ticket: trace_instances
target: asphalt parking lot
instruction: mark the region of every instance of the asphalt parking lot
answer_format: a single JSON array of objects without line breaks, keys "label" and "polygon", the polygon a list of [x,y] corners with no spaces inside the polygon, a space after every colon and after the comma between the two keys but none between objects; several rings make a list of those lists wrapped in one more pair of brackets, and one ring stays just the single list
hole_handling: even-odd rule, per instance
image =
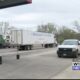
[{"label": "asphalt parking lot", "polygon": [[[0,79],[52,79],[50,78],[54,77],[63,71],[67,68],[72,64],[72,58],[58,58],[56,52],[56,51],[58,49],[54,48],[40,49],[42,48],[38,49],[34,49],[29,51],[21,51],[20,58],[19,60],[16,59],[16,55],[15,54],[3,56],[3,60],[2,58],[3,62],[1,66],[0,64]],[[1,55],[3,53],[10,53],[14,52],[17,53],[17,50],[15,49],[4,49],[0,50]]]}]

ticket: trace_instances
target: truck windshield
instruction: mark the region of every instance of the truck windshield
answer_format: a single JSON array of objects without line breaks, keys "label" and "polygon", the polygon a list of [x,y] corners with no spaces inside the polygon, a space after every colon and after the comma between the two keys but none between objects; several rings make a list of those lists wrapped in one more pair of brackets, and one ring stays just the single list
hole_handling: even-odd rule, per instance
[{"label": "truck windshield", "polygon": [[64,45],[77,45],[79,43],[76,41],[65,41],[61,44]]}]

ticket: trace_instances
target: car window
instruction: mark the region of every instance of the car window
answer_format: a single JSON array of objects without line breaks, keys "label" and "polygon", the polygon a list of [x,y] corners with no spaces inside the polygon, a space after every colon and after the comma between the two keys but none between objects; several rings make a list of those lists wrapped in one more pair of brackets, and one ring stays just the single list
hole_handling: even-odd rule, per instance
[{"label": "car window", "polygon": [[78,42],[76,41],[65,41],[61,44],[66,45],[78,45]]}]

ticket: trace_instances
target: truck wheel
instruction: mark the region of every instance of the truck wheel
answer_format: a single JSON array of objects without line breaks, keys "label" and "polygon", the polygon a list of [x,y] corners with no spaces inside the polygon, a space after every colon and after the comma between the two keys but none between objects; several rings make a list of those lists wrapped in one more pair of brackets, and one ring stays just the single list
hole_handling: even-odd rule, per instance
[{"label": "truck wheel", "polygon": [[27,50],[30,50],[30,46],[27,46]]},{"label": "truck wheel", "polygon": [[47,48],[47,47],[45,43],[45,48]]},{"label": "truck wheel", "polygon": [[58,54],[58,57],[62,57],[62,55],[60,54]]},{"label": "truck wheel", "polygon": [[22,50],[25,50],[25,46],[22,46]]},{"label": "truck wheel", "polygon": [[32,50],[32,45],[30,45],[30,50]]},{"label": "truck wheel", "polygon": [[17,47],[17,50],[20,51],[21,51],[21,48]]},{"label": "truck wheel", "polygon": [[51,49],[53,46],[53,44],[50,44]]},{"label": "truck wheel", "polygon": [[51,49],[52,45],[51,44],[48,45]]},{"label": "truck wheel", "polygon": [[24,50],[23,49],[23,47],[21,46],[17,46],[17,49],[20,51]]},{"label": "truck wheel", "polygon": [[47,44],[45,44],[45,48],[48,48],[49,45]]}]

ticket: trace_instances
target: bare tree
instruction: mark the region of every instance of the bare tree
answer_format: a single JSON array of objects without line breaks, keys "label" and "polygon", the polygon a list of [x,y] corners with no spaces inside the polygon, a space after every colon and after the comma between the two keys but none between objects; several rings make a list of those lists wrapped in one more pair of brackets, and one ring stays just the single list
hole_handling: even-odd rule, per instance
[{"label": "bare tree", "polygon": [[80,32],[80,25],[78,21],[74,21],[74,25],[75,25],[78,32],[79,34]]},{"label": "bare tree", "polygon": [[4,33],[3,32],[2,28],[3,26],[3,22],[0,22],[0,34]]},{"label": "bare tree", "polygon": [[49,23],[45,25],[39,25],[37,29],[38,32],[43,32],[50,33],[54,33],[54,35],[57,31],[57,30],[54,24],[50,23]]}]

